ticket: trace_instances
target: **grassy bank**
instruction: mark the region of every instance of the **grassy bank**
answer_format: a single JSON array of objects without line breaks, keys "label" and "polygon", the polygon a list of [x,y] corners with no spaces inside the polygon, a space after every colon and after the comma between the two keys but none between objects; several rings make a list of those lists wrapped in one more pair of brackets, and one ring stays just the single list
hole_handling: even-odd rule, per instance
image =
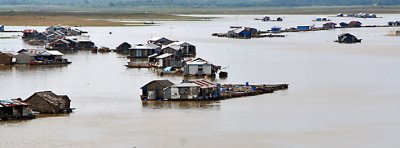
[{"label": "grassy bank", "polygon": [[[11,26],[50,26],[54,25],[77,26],[118,26],[135,25],[139,26],[144,24],[145,26],[144,21],[170,20],[177,20],[175,21],[184,20],[203,20],[203,18],[188,17],[184,16],[179,16],[170,14],[152,13],[137,13],[107,12],[60,12],[38,11],[17,11],[19,12],[11,11],[5,12],[0,12],[0,24]],[[143,22],[130,22],[128,23],[124,22],[110,21],[110,19],[117,20],[129,19],[136,20],[142,20]]]}]

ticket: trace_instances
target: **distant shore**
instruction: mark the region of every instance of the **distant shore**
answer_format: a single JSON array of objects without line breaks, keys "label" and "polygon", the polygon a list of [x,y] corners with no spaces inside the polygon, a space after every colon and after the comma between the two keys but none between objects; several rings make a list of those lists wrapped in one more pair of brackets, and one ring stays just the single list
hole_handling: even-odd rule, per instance
[{"label": "distant shore", "polygon": [[[54,25],[75,26],[140,26],[153,25],[152,22],[163,21],[161,20],[176,21],[197,21],[208,20],[212,18],[204,18],[175,15],[180,14],[188,15],[192,14],[215,15],[272,15],[276,14],[287,15],[304,15],[319,14],[334,15],[338,13],[366,13],[387,14],[400,14],[400,6],[385,7],[361,6],[343,6],[333,7],[329,6],[307,7],[270,7],[250,8],[248,7],[240,8],[164,8],[166,7],[152,8],[143,7],[137,8],[84,8],[73,8],[56,6],[56,8],[43,6],[39,9],[34,6],[14,6],[0,6],[0,24],[8,26],[50,26]],[[132,22],[124,22],[120,20],[129,20]]]},{"label": "distant shore", "polygon": [[[171,14],[151,13],[132,13],[112,12],[114,13],[106,12],[61,12],[39,11],[9,11],[5,12],[0,12],[0,24],[8,26],[52,26],[56,25],[69,26],[138,26],[155,25],[154,21],[166,20],[173,21],[196,21],[207,20],[207,18],[203,18],[184,16],[180,16]],[[125,22],[122,20],[128,20],[133,22]]]}]

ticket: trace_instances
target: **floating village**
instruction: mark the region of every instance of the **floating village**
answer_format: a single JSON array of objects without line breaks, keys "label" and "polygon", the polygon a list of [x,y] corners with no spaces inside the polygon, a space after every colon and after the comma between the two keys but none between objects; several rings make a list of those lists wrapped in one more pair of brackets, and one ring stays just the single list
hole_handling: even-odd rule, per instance
[{"label": "floating village", "polygon": [[[64,55],[74,51],[84,50],[91,51],[92,54],[114,52],[125,55],[127,59],[126,65],[121,65],[121,68],[142,68],[153,69],[159,76],[168,75],[182,76],[182,82],[176,84],[168,80],[154,80],[149,82],[141,87],[141,96],[134,97],[145,101],[191,101],[222,100],[232,98],[260,95],[277,91],[284,90],[289,88],[289,84],[250,84],[246,82],[242,84],[221,84],[213,81],[213,77],[228,78],[228,73],[225,67],[231,65],[226,65],[222,66],[208,61],[206,57],[197,57],[197,53],[202,51],[197,48],[195,44],[184,41],[179,41],[163,37],[156,37],[149,39],[146,43],[132,44],[127,42],[123,42],[118,46],[114,48],[104,47],[97,47],[95,43],[90,40],[89,32],[84,31],[73,27],[53,26],[47,28],[42,32],[32,29],[28,29],[20,31],[12,31],[6,30],[5,26],[0,25],[0,32],[22,32],[21,39],[26,43],[30,45],[40,47],[33,49],[21,49],[15,53],[2,51],[0,54],[0,65],[14,66],[23,65],[33,66],[66,65],[73,64],[73,62],[63,57]],[[0,98],[0,117],[2,120],[13,119],[33,119],[38,114],[57,114],[70,113],[76,108],[71,108],[71,101],[69,97],[65,95],[58,95],[50,91],[37,92],[24,100],[20,98],[14,99],[8,99]],[[332,22],[328,17],[319,17],[312,21],[325,22],[320,28],[313,25],[299,25],[294,27],[283,29],[281,27],[275,26],[265,31],[250,27],[234,26],[226,33],[214,33],[213,36],[230,38],[245,39],[269,37],[286,37],[281,33],[316,31],[347,28],[394,27],[400,27],[400,21],[392,21],[387,23],[387,25],[364,25],[359,21],[342,22],[338,23]],[[362,39],[360,39],[350,33],[344,33],[337,36],[335,42],[342,43],[360,43]],[[347,15],[339,14],[335,17],[377,18],[376,14],[351,14]],[[280,22],[285,20],[281,17],[273,18],[267,16],[254,19],[266,22]],[[396,31],[396,35],[400,35],[400,31]]]}]

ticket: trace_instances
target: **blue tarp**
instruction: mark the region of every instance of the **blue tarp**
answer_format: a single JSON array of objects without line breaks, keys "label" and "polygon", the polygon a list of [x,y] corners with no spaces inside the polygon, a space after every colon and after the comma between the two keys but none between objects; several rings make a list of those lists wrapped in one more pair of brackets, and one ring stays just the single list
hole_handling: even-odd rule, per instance
[{"label": "blue tarp", "polygon": [[168,67],[164,68],[164,71],[171,71],[172,69],[172,67]]}]

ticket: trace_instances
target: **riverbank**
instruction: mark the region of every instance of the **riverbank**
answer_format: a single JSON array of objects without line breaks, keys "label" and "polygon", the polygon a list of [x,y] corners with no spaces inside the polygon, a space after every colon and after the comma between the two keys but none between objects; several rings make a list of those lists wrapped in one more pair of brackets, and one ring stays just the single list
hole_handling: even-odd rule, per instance
[{"label": "riverbank", "polygon": [[40,11],[21,11],[17,12],[11,11],[5,12],[0,12],[0,23],[7,26],[52,26],[56,25],[71,26],[137,26],[154,25],[154,21],[166,20],[171,21],[197,21],[206,19],[206,18],[172,15],[174,14],[148,13],[127,13],[117,12],[113,13],[105,12],[62,12]]}]

